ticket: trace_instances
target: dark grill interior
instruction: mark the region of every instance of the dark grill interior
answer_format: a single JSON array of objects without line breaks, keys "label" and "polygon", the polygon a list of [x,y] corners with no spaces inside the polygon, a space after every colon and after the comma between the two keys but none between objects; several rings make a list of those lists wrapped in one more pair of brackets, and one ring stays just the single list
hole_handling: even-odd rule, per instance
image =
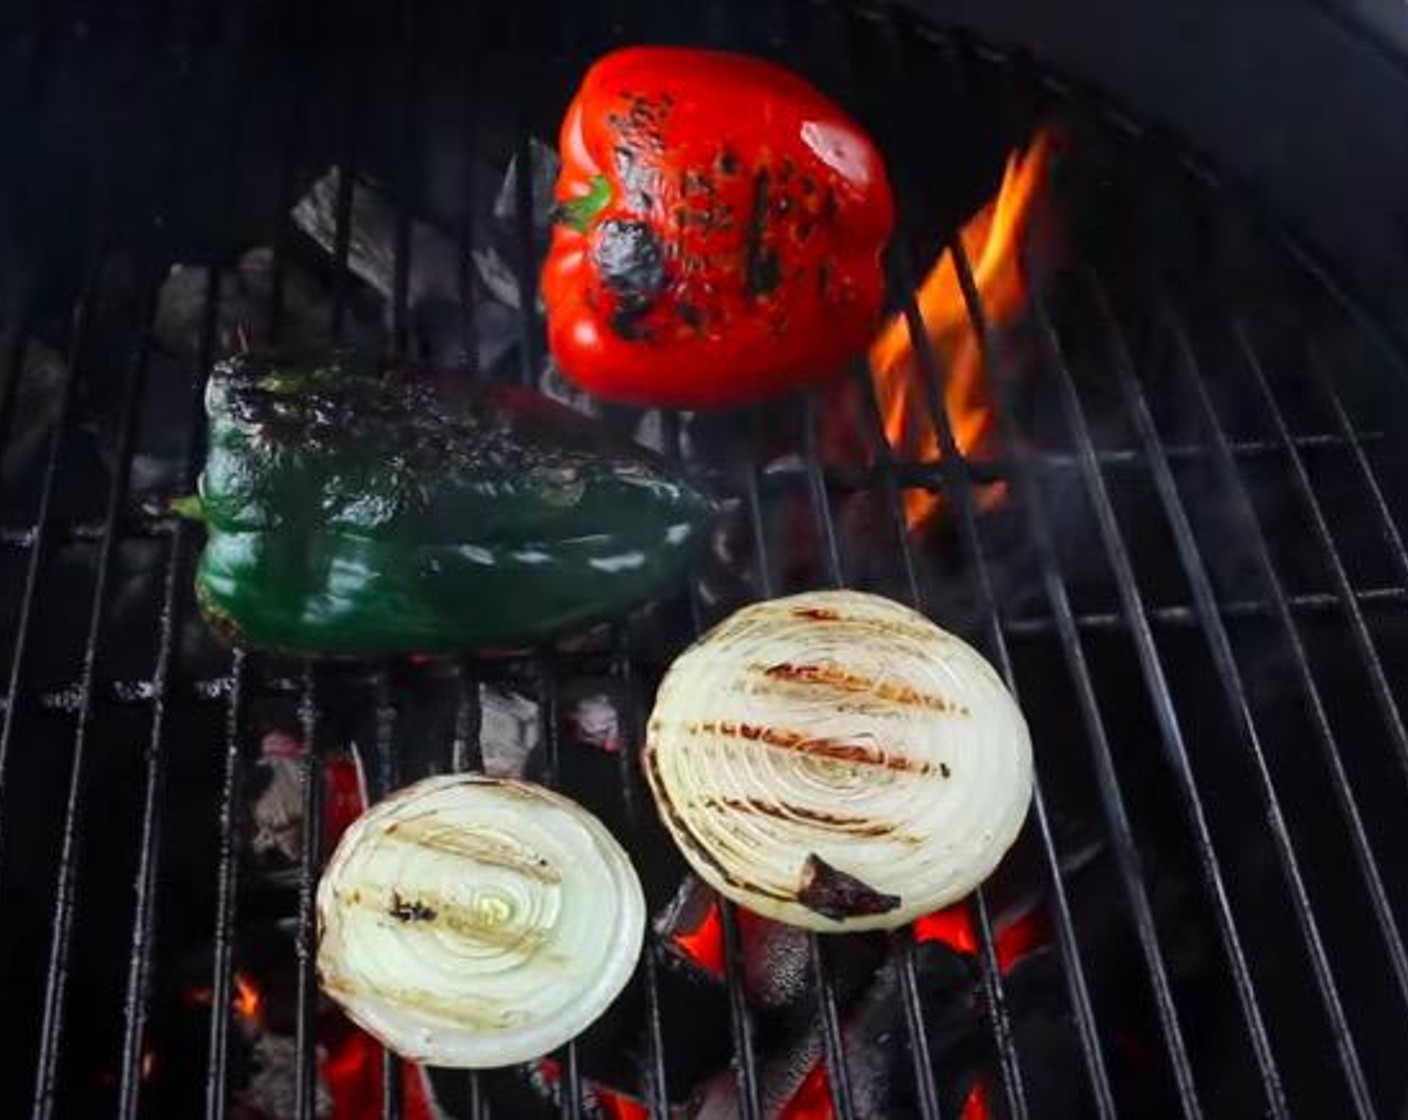
[{"label": "dark grill interior", "polygon": [[[1400,711],[1408,652],[1403,358],[1306,252],[1170,138],[1143,127],[1019,53],[994,50],[888,6],[778,0],[688,13],[630,0],[559,6],[520,2],[309,12],[277,4],[68,5],[3,17],[0,106],[10,159],[0,173],[0,659],[8,676],[0,735],[0,1109],[5,1115],[324,1116],[335,1021],[316,993],[312,904],[327,821],[347,814],[355,758],[373,794],[447,768],[521,772],[562,788],[602,816],[636,856],[658,924],[628,995],[550,1068],[431,1076],[451,1116],[609,1115],[673,1115],[702,1100],[704,1116],[1399,1115],[1408,1085],[1408,958],[1403,947],[1408,739]],[[206,635],[190,596],[199,529],[168,514],[166,500],[192,490],[203,457],[200,393],[210,363],[244,343],[336,343],[383,356],[460,363],[550,389],[538,312],[506,299],[531,290],[544,230],[535,227],[532,167],[588,61],[613,45],[646,40],[727,45],[769,55],[805,72],[860,116],[891,161],[904,221],[890,258],[894,306],[921,325],[910,291],[948,243],[999,410],[997,454],[963,460],[941,406],[942,354],[920,347],[941,456],[918,463],[889,455],[866,370],[853,371],[868,466],[823,461],[829,398],[819,393],[737,417],[652,416],[606,408],[602,421],[657,443],[731,500],[718,543],[684,596],[612,628],[519,658],[312,664],[227,652]],[[751,924],[723,905],[724,979],[681,959],[673,934],[699,899],[660,829],[633,758],[657,678],[690,637],[751,598],[828,585],[863,586],[915,604],[986,652],[1018,692],[1034,732],[1040,790],[1020,844],[968,909],[976,946],[911,937],[786,938],[769,958]],[[1053,122],[1061,149],[1025,248],[1031,296],[1017,318],[993,320],[956,231],[996,191],[1004,157]],[[364,1114],[420,1115],[393,1058]],[[906,532],[900,500],[913,487],[943,496],[938,526]],[[254,1099],[257,1074],[275,1063],[255,1035],[291,1040],[272,1094]],[[291,215],[321,179],[326,247]],[[1003,938],[1031,912],[1041,932],[1014,961]],[[250,981],[262,992],[258,1033],[238,1009]],[[292,796],[271,819],[270,788]]]}]

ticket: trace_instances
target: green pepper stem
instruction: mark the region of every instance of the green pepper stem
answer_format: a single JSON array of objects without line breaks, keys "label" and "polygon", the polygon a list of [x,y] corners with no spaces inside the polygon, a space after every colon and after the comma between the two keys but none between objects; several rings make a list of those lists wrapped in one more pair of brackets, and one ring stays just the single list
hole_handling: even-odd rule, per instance
[{"label": "green pepper stem", "polygon": [[201,499],[198,494],[189,494],[169,500],[168,504],[169,512],[184,519],[196,521],[203,523],[206,519],[205,513]]},{"label": "green pepper stem", "polygon": [[592,178],[589,192],[585,195],[558,203],[554,208],[552,217],[554,221],[567,225],[581,233],[585,233],[591,222],[611,201],[611,188],[606,176],[599,175]]}]

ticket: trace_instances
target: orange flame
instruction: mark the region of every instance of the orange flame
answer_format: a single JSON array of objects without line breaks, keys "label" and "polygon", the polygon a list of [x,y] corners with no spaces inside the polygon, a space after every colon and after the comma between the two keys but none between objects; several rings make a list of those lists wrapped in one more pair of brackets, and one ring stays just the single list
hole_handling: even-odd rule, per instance
[{"label": "orange flame", "polygon": [[[1051,135],[1043,128],[1026,149],[1010,156],[997,197],[969,220],[960,234],[984,315],[991,328],[1013,320],[1027,299],[1018,251],[1040,189],[1050,157]],[[964,457],[989,453],[994,420],[980,340],[969,316],[951,250],[946,249],[918,289],[916,301],[930,345],[948,373],[943,400],[957,449]],[[869,357],[887,440],[896,457],[913,463],[937,459],[941,442],[925,404],[924,371],[915,353],[907,320],[901,312],[887,321],[870,348]],[[939,507],[940,497],[927,489],[907,489],[903,496],[907,524],[913,529],[928,523]],[[984,497],[989,504],[1001,495],[995,486]]]},{"label": "orange flame", "polygon": [[[256,1027],[262,1026],[264,997],[254,979],[241,970],[236,970],[232,976],[233,989],[230,1005],[237,1021]],[[182,993],[182,997],[188,1005],[195,1007],[207,1007],[213,1003],[214,993],[211,987],[188,987]]]},{"label": "orange flame", "polygon": [[263,996],[253,980],[243,972],[236,971],[233,978],[234,988],[232,1003],[236,1018],[245,1023],[257,1026],[262,1022]]}]

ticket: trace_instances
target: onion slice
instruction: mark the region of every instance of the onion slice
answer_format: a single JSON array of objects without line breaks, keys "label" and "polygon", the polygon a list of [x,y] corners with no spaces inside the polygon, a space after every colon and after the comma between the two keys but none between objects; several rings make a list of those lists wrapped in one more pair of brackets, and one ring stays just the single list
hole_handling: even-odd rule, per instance
[{"label": "onion slice", "polygon": [[321,985],[360,1026],[403,1057],[442,1066],[482,1068],[511,1064],[544,1055],[577,1035],[600,1016],[631,978],[641,947],[645,920],[643,890],[626,854],[599,820],[572,801],[533,784],[468,775],[431,777],[399,791],[361,815],[344,834],[318,885],[318,968]]},{"label": "onion slice", "polygon": [[659,689],[644,752],[645,771],[663,820],[697,873],[720,892],[754,912],[825,933],[895,927],[963,897],[991,873],[1022,827],[1033,789],[1031,747],[1026,721],[992,666],[973,649],[910,608],[871,594],[828,590],[746,606],[709,632],[674,662]]}]

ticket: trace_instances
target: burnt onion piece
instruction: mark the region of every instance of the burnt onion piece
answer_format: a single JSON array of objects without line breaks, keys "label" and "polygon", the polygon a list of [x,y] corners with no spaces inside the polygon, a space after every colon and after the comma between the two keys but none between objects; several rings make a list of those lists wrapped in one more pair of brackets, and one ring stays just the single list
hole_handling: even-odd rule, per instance
[{"label": "burnt onion piece", "polygon": [[343,836],[318,885],[318,973],[322,987],[355,1021],[389,1048],[409,1059],[449,1067],[486,1068],[513,1064],[543,1055],[575,1037],[602,1014],[631,978],[641,948],[645,918],[642,888],[626,855],[601,822],[573,801],[526,782],[456,774],[429,778],[401,790],[363,814]]},{"label": "burnt onion piece", "polygon": [[644,767],[662,817],[692,867],[705,881],[735,902],[776,920],[824,932],[894,928],[970,893],[994,869],[1021,829],[1032,793],[1032,762],[1029,732],[1020,710],[988,662],[969,646],[911,609],[872,594],[827,590],[747,606],[713,629],[674,662],[659,690],[645,746]]}]

